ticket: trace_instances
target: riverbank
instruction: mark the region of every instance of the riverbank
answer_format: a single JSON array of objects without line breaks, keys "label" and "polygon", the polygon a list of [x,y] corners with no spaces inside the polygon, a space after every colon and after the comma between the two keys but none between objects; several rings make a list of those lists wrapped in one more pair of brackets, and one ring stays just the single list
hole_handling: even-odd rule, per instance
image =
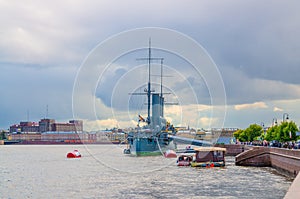
[{"label": "riverbank", "polygon": [[295,178],[293,182],[285,196],[284,199],[295,199],[299,198],[300,192],[299,188],[300,184],[300,173],[299,175],[300,167],[300,150],[286,149],[279,148],[261,147],[253,147],[253,148],[240,154],[236,156],[235,164],[241,166],[254,166],[259,167],[264,166],[273,167],[281,173],[290,177]]},{"label": "riverbank", "polygon": [[296,177],[300,170],[300,150],[286,149],[281,148],[259,147],[253,147],[253,148],[242,153],[236,156],[236,162],[235,160],[236,165],[241,166],[269,166],[274,168],[284,174],[294,178]]}]

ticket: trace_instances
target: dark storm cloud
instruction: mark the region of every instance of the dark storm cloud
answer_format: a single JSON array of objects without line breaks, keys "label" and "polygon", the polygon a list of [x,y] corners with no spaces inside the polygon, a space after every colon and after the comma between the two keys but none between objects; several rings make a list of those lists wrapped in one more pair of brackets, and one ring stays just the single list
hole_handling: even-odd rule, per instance
[{"label": "dark storm cloud", "polygon": [[286,2],[278,1],[240,1],[236,3],[236,1],[228,1],[221,7],[217,7],[209,22],[200,24],[191,30],[192,35],[206,48],[216,62],[221,67],[230,67],[243,70],[249,77],[281,81],[289,83],[299,84],[300,80],[298,77],[300,61],[299,55],[300,53],[300,44],[298,35],[300,34],[300,13],[297,11],[300,7],[300,3],[296,1],[290,1]]},{"label": "dark storm cloud", "polygon": [[111,75],[107,75],[107,76],[104,81],[99,82],[96,92],[96,97],[102,98],[101,99],[106,106],[111,107],[111,99],[113,92],[113,90],[118,81],[126,72],[127,71],[123,68],[119,68]]},{"label": "dark storm cloud", "polygon": [[[31,115],[35,118],[41,117],[46,102],[60,106],[65,103],[64,108],[58,108],[55,114],[65,118],[69,117],[71,110],[72,86],[75,76],[74,65],[78,68],[92,49],[98,44],[112,35],[128,29],[153,26],[175,29],[189,36],[203,46],[219,68],[224,82],[229,105],[263,101],[299,99],[300,33],[300,2],[295,0],[283,1],[278,0],[258,1],[239,1],[235,0],[213,1],[164,1],[160,2],[150,1],[126,1],[122,2],[100,1],[70,2],[50,1],[36,2],[30,1],[25,4],[21,4],[17,1],[2,1],[0,5],[1,17],[0,44],[1,94],[7,96],[0,103],[1,121],[0,127],[7,127],[7,120],[19,119],[20,111],[26,113],[26,109],[33,107],[37,108]],[[135,80],[118,80],[126,77],[125,68],[121,68],[109,77],[98,87],[96,96],[100,98],[108,108],[111,104],[111,96],[114,96],[113,90],[115,85],[119,86],[116,90],[128,98],[128,92],[123,92],[119,84],[130,83]],[[187,82],[199,97],[199,103],[209,104],[210,97],[205,84],[205,77],[196,77],[185,75],[183,79],[179,78],[177,82],[171,81],[170,88],[186,98],[184,86]],[[156,6],[144,6],[148,3]],[[139,86],[144,82],[140,79]]]},{"label": "dark storm cloud", "polygon": [[[72,89],[74,76],[76,73],[76,68],[72,67],[65,68],[57,67],[37,69],[36,67],[20,67],[19,64],[14,65],[12,64],[7,65],[5,64],[1,64],[1,69],[0,78],[2,83],[0,85],[1,100],[0,107],[1,112],[0,116],[0,120],[2,124],[8,127],[10,124],[17,123],[20,121],[25,121],[28,119],[32,121],[37,121],[41,118],[46,117],[46,108],[48,105],[48,116],[60,120],[67,118],[72,118]],[[27,117],[29,112],[29,118]]]}]

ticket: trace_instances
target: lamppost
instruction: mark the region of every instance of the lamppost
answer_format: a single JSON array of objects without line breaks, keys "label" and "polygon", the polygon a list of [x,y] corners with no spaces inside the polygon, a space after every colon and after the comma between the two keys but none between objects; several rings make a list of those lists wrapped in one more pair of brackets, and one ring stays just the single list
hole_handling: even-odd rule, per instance
[{"label": "lamppost", "polygon": [[277,118],[273,118],[272,123],[272,127],[275,125],[273,124],[277,125]]},{"label": "lamppost", "polygon": [[262,121],[261,124],[263,131],[263,132],[265,136],[265,131],[264,124]]},{"label": "lamppost", "polygon": [[289,117],[288,113],[284,113],[283,116],[283,122],[286,122],[284,121],[289,119]]}]

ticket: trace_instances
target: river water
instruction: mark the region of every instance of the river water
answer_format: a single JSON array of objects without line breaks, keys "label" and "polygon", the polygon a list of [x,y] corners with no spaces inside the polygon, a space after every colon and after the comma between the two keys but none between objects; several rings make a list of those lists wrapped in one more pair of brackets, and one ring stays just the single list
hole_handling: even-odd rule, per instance
[{"label": "river water", "polygon": [[[124,146],[114,145],[6,145],[0,147],[0,198],[178,198],[182,197],[189,198],[283,198],[291,184],[291,180],[278,174],[273,168],[260,168],[235,166],[233,157],[226,157],[226,168],[206,168],[176,167],[176,159],[166,159],[161,156],[151,157],[133,157],[123,154]],[[73,159],[66,159],[66,153],[78,148],[83,158]]]}]

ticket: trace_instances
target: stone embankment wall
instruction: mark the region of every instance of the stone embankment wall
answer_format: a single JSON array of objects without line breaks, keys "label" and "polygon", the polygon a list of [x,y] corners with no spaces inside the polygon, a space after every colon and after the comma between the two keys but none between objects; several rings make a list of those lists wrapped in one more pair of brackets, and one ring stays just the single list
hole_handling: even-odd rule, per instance
[{"label": "stone embankment wall", "polygon": [[262,147],[253,147],[253,148],[240,154],[236,156],[236,165],[245,166],[269,166],[273,167],[290,176],[296,177],[300,169],[300,150],[295,150],[278,148]]},{"label": "stone embankment wall", "polygon": [[300,188],[299,190],[300,184],[300,174],[297,175],[297,176],[290,187],[284,198],[285,199],[299,199],[300,193]]}]

